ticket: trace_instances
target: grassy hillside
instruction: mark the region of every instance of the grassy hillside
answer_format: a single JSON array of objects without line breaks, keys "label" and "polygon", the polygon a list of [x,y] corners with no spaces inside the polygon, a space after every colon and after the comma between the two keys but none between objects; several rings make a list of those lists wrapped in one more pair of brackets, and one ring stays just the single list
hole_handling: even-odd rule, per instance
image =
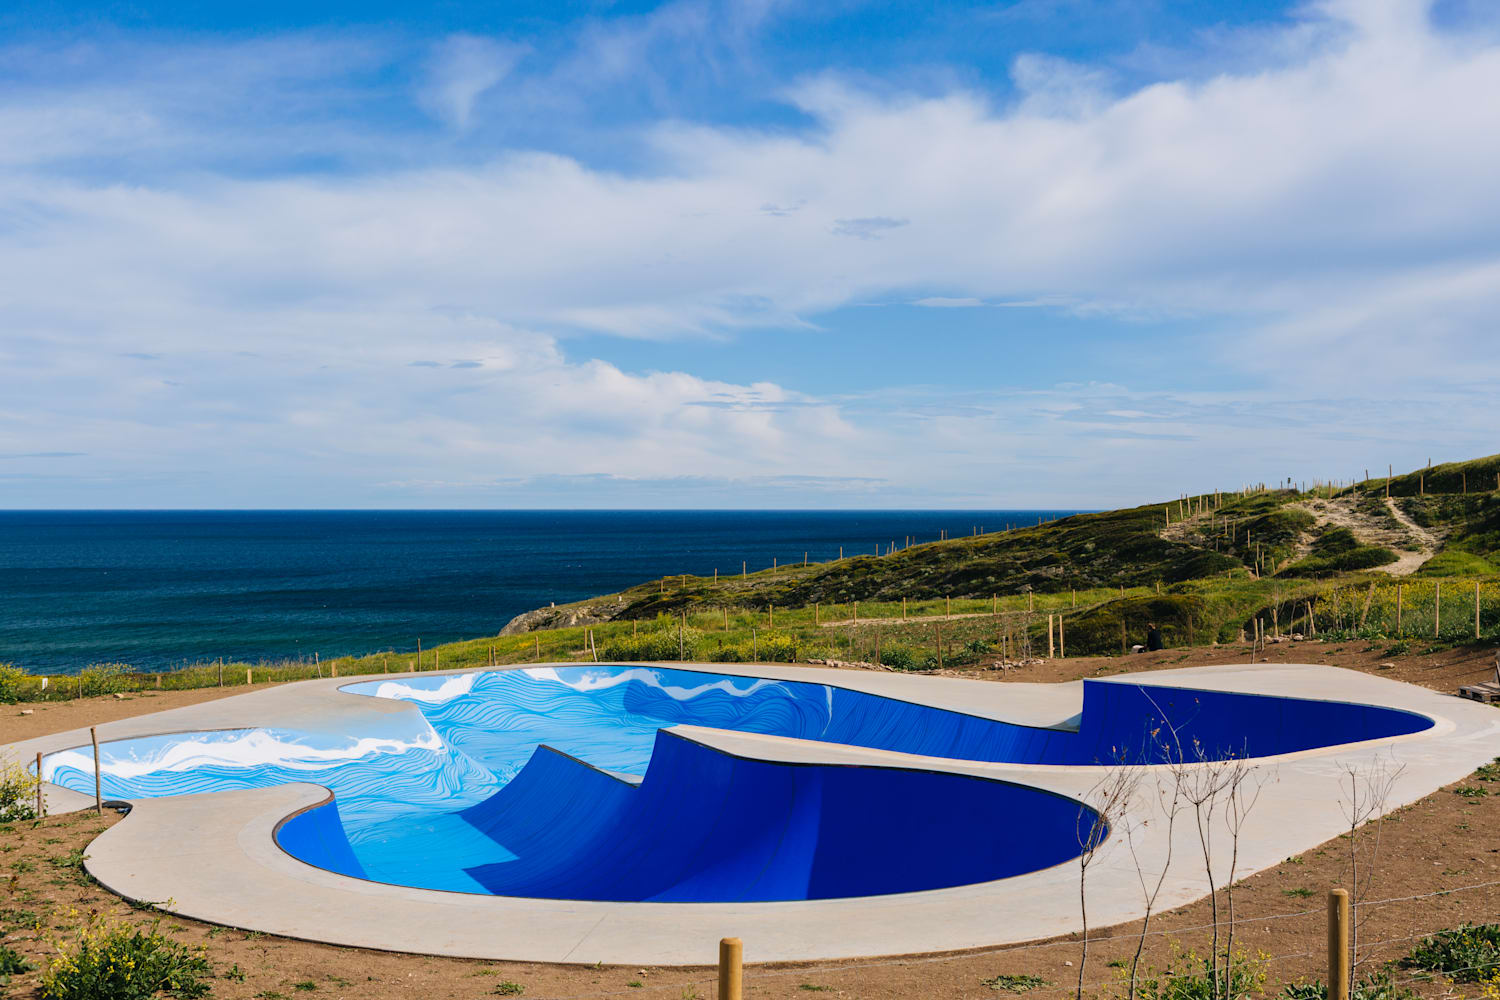
[{"label": "grassy hillside", "polygon": [[1148,621],[1159,624],[1170,646],[1236,641],[1262,627],[1268,634],[1298,632],[1408,647],[1500,640],[1500,496],[1494,486],[1500,455],[1393,477],[1375,479],[1345,487],[1203,495],[1128,509],[1073,516],[1047,523],[817,564],[774,567],[742,575],[665,577],[613,594],[521,615],[497,636],[445,645],[422,653],[390,651],[320,663],[206,664],[163,675],[139,674],[122,665],[99,665],[76,677],[41,678],[0,664],[0,701],[64,698],[109,691],[256,684],[314,677],[548,661],[670,660],[751,661],[861,660],[918,670],[1056,653],[1108,655],[1143,641]]}]

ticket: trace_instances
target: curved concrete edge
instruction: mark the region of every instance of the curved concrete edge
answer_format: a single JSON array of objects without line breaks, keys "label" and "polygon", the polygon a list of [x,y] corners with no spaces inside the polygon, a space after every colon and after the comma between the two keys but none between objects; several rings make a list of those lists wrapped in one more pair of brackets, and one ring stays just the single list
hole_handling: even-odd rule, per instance
[{"label": "curved concrete edge", "polygon": [[[366,948],[481,959],[590,964],[710,965],[719,937],[741,936],[749,962],[803,961],[961,950],[1041,939],[1078,930],[1078,866],[1072,863],[1000,881],[929,892],[853,899],[743,904],[596,903],[481,896],[391,886],[332,874],[293,859],[275,844],[272,831],[285,817],[327,798],[323,786],[300,785],[139,801],[130,815],[91,844],[88,870],[106,886],[132,899],[170,903],[166,908],[187,917],[295,938]],[[1329,667],[1279,664],[1272,666],[1193,668],[1110,679],[1388,705],[1433,717],[1435,727],[1413,735],[1256,760],[1248,768],[1262,792],[1241,836],[1237,879],[1336,837],[1347,828],[1338,790],[1348,768],[1401,767],[1386,807],[1390,810],[1417,800],[1500,754],[1500,711],[1387,679]],[[681,733],[731,753],[770,760],[925,768],[1025,783],[1087,801],[1104,768],[978,763],[687,726]],[[1131,807],[1116,822],[1135,826],[1135,855],[1118,835],[1105,842],[1088,872],[1090,924],[1101,927],[1136,919],[1142,912],[1138,869],[1155,875],[1168,855],[1161,805],[1167,769],[1151,768]],[[998,718],[1046,714],[1070,707],[1044,685],[961,681],[939,701]],[[847,683],[851,676],[867,678],[858,688],[925,704],[941,679],[822,670],[756,667],[756,675]],[[1208,894],[1207,872],[1190,862],[1197,849],[1188,823],[1178,823],[1173,836],[1176,859],[1157,904],[1159,910],[1182,905]],[[335,691],[342,679],[298,700],[370,704],[380,700]],[[1213,874],[1220,885],[1232,874],[1221,857]],[[879,836],[878,810],[872,810],[871,836]]]}]

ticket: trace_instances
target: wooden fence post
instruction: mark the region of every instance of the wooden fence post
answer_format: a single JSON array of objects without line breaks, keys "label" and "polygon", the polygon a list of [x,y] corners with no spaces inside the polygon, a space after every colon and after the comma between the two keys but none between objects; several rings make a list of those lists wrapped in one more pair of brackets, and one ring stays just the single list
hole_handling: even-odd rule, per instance
[{"label": "wooden fence post", "polygon": [[1327,993],[1328,1000],[1349,1000],[1350,973],[1349,952],[1349,897],[1346,889],[1338,888],[1330,891],[1327,903],[1327,960],[1328,964]]},{"label": "wooden fence post", "polygon": [[1058,656],[1065,659],[1065,645],[1064,622],[1063,616],[1059,613],[1057,617],[1058,641]]},{"label": "wooden fence post", "polygon": [[1402,630],[1403,594],[1403,584],[1397,583],[1396,608],[1396,632],[1399,638]]},{"label": "wooden fence post", "polygon": [[36,806],[35,808],[36,818],[40,819],[45,817],[45,806],[42,786],[43,782],[42,775],[42,754],[37,751],[36,758],[36,770],[37,776],[36,799]]},{"label": "wooden fence post", "polygon": [[1474,636],[1477,641],[1480,637],[1480,584],[1476,580],[1474,588]]},{"label": "wooden fence post", "polygon": [[90,733],[93,750],[95,777],[96,813],[102,816],[102,781],[99,746],[95,727],[90,727]]},{"label": "wooden fence post", "polygon": [[253,676],[252,669],[247,667],[246,672],[246,682],[247,686],[253,686]]},{"label": "wooden fence post", "polygon": [[742,1000],[742,963],[743,959],[742,942],[740,938],[723,938],[720,943],[718,977],[718,1000]]},{"label": "wooden fence post", "polygon": [[1055,654],[1054,635],[1054,614],[1048,613],[1048,659],[1054,658]]}]

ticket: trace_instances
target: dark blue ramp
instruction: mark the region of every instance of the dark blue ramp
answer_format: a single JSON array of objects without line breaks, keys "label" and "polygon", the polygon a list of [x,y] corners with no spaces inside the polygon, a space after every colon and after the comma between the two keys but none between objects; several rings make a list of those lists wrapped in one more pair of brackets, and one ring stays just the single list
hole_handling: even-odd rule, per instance
[{"label": "dark blue ramp", "polygon": [[542,746],[507,787],[461,815],[517,858],[469,869],[467,873],[493,894],[583,900],[699,902],[769,901],[852,897],[941,888],[1008,877],[1065,862],[1078,854],[1079,803],[1035,788],[966,776],[898,768],[779,763],[738,758],[665,731],[658,733],[648,773],[637,787]]},{"label": "dark blue ramp", "polygon": [[274,832],[274,841],[292,856],[309,864],[340,874],[363,879],[368,877],[351,847],[341,820],[336,800],[331,795],[326,801],[295,814],[281,823]]},{"label": "dark blue ramp", "polygon": [[1081,727],[1069,746],[1055,745],[1038,763],[1087,764],[1118,762],[1154,763],[1268,756],[1420,732],[1434,725],[1430,717],[1381,706],[1230,692],[1210,691],[1126,683],[1085,681]]}]

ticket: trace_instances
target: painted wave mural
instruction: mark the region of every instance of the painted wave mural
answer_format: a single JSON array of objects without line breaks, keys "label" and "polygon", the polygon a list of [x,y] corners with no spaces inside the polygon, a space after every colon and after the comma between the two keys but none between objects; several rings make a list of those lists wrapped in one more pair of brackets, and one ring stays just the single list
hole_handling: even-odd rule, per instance
[{"label": "painted wave mural", "polygon": [[[969,760],[1065,765],[1272,754],[1415,732],[1432,725],[1423,716],[1369,706],[1088,681],[1077,729],[1034,729],[818,684],[640,666],[593,665],[530,668],[350,683],[346,693],[405,701],[417,711],[381,718],[381,731],[337,736],[265,728],[167,735],[101,744],[102,785],[106,797],[125,799],[313,782],[332,789],[334,801],[282,824],[277,839],[293,856],[347,875],[428,889],[569,899],[699,901],[812,899],[934,889],[1002,878],[1060,863],[1076,855],[1080,804],[1027,786],[916,769],[779,764],[733,757],[666,730],[679,723]],[[80,747],[46,757],[43,776],[64,787],[93,792],[92,751]],[[912,844],[969,844],[964,851],[912,852]],[[993,831],[976,846],[973,830]]]}]

